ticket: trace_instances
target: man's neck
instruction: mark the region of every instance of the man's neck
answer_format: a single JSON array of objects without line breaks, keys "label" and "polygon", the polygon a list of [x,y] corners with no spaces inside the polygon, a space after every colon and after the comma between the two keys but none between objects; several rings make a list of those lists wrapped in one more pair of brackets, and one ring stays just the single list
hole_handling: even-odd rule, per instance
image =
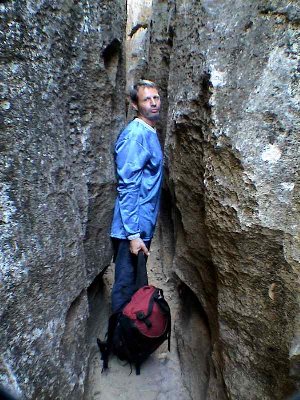
[{"label": "man's neck", "polygon": [[153,128],[155,129],[156,123],[156,121],[151,121],[144,117],[140,115],[137,115],[137,117]]}]

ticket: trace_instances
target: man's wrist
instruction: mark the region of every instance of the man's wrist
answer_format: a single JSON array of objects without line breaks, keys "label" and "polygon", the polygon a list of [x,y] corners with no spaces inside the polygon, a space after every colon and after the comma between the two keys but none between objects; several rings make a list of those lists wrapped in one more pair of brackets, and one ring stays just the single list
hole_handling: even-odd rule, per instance
[{"label": "man's wrist", "polygon": [[131,235],[127,236],[128,241],[129,240],[133,240],[139,238],[140,238],[140,233],[138,233]]}]

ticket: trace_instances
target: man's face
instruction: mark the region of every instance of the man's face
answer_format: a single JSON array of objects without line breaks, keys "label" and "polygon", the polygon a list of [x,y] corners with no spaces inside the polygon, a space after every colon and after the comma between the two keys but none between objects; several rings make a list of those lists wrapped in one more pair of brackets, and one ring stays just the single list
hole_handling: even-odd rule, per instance
[{"label": "man's face", "polygon": [[137,104],[133,103],[133,107],[138,111],[138,117],[142,119],[150,125],[154,126],[156,122],[159,118],[161,103],[159,95],[157,89],[148,87],[139,87],[137,95],[138,95],[138,100]]}]

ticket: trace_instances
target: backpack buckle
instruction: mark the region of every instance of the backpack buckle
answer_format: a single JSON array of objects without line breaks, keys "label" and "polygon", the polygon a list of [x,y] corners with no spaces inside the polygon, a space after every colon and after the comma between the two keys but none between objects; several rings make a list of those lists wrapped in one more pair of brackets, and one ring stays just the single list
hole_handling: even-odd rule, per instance
[{"label": "backpack buckle", "polygon": [[136,311],[136,316],[138,320],[144,322],[147,327],[150,328],[152,327],[152,323],[148,320],[148,317],[149,315],[146,316],[143,311],[138,311],[137,313]]}]

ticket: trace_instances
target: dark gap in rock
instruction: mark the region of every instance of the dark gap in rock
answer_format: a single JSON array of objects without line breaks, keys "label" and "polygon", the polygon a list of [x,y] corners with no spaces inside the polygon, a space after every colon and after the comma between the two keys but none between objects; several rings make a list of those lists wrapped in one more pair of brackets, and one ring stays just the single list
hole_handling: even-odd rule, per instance
[{"label": "dark gap in rock", "polygon": [[172,262],[175,252],[175,245],[174,228],[172,214],[172,203],[173,203],[170,191],[166,188],[163,188],[161,195],[160,220],[159,229],[159,235],[161,246],[162,267],[164,275],[168,275],[168,271],[171,270],[171,266]]},{"label": "dark gap in rock", "polygon": [[182,312],[182,316],[183,326],[184,324],[184,319],[188,320],[190,315],[195,311],[197,311],[197,312],[205,324],[208,330],[210,336],[210,334],[209,321],[206,313],[202,305],[197,297],[191,289],[183,282],[181,282],[178,288],[179,294],[180,300],[181,298]]},{"label": "dark gap in rock", "polygon": [[114,39],[102,52],[102,56],[104,61],[104,65],[107,72],[110,80],[113,86],[115,87],[116,85],[116,79],[119,62],[119,60],[121,56],[121,44],[119,40],[118,39]]},{"label": "dark gap in rock", "polygon": [[105,68],[109,68],[109,66],[112,61],[115,57],[115,56],[119,54],[120,48],[120,43],[118,39],[114,39],[109,45],[105,47],[105,48],[102,52],[102,56],[104,60]]},{"label": "dark gap in rock", "polygon": [[[114,90],[112,93],[112,114],[117,116],[120,112],[120,99],[122,95],[123,97],[123,92],[122,83],[124,78],[123,73],[123,66],[125,62],[125,57],[124,53],[120,47],[116,68],[116,72],[115,81],[116,82]],[[124,108],[126,109],[126,104],[124,104]],[[128,101],[126,97],[125,103]]]},{"label": "dark gap in rock", "polygon": [[209,102],[212,92],[212,88],[211,77],[210,73],[206,72],[204,72],[202,80],[202,96],[203,106],[206,111],[210,114],[211,110],[211,106]]},{"label": "dark gap in rock", "polygon": [[88,302],[90,315],[94,312],[100,297],[102,293],[104,284],[103,280],[103,276],[106,270],[106,267],[101,273],[96,276],[96,277],[90,285],[87,290]]},{"label": "dark gap in rock", "polygon": [[105,285],[104,275],[108,267],[107,267],[97,275],[93,281],[87,289],[88,306],[89,310],[89,316],[87,322],[87,342],[89,357],[88,368],[84,385],[85,391],[84,400],[91,400],[91,392],[93,385],[90,381],[90,373],[92,373],[95,367],[93,360],[98,353],[96,361],[100,363],[100,355],[97,343],[97,338],[105,339],[106,331],[107,333],[108,320],[110,312],[110,289]]},{"label": "dark gap in rock", "polygon": [[246,32],[250,30],[253,26],[253,21],[249,20],[251,21],[248,21],[244,27],[244,31]]},{"label": "dark gap in rock", "polygon": [[[104,329],[105,331],[106,322],[108,318],[109,314],[109,294],[103,280],[103,276],[107,268],[105,268],[93,281],[87,290],[88,304],[89,309],[88,328],[88,339],[91,343],[97,336],[102,333],[101,330]],[[96,342],[91,344],[95,345]]]},{"label": "dark gap in rock", "polygon": [[173,26],[170,25],[168,30],[168,34],[167,43],[172,49],[173,45],[173,44],[175,33]]},{"label": "dark gap in rock", "polygon": [[148,24],[147,23],[145,24],[138,24],[134,26],[131,30],[131,31],[128,35],[131,39],[137,31],[142,28],[145,29],[146,29],[148,28]]},{"label": "dark gap in rock", "polygon": [[196,296],[187,285],[181,282],[178,287],[179,296],[181,303],[178,317],[175,324],[175,333],[178,346],[177,345],[182,371],[183,377],[185,384],[188,389],[192,399],[206,398],[207,391],[210,379],[211,369],[211,338],[208,318],[200,302]]}]

